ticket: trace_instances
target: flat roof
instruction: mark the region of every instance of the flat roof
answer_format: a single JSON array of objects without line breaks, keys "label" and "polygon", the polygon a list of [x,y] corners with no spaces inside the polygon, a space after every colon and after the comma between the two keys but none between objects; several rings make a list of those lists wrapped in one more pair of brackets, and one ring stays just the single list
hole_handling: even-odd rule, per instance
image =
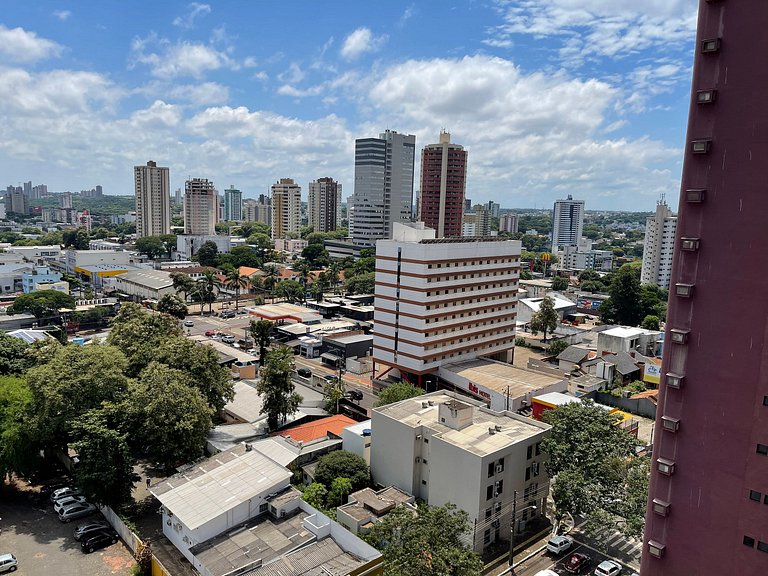
[{"label": "flat roof", "polygon": [[373,341],[373,334],[360,334],[358,335],[352,335],[348,336],[334,337],[331,335],[326,336],[327,340],[344,344],[351,344],[360,342]]},{"label": "flat roof", "polygon": [[233,347],[218,340],[215,340],[203,335],[195,335],[188,338],[202,344],[211,346],[223,355],[231,357],[240,362],[253,362],[257,360],[257,357],[242,350]]},{"label": "flat roof", "polygon": [[415,497],[393,486],[390,486],[378,491],[369,488],[365,488],[349,495],[349,502],[339,507],[339,509],[343,510],[358,521],[364,521],[373,517],[380,518],[386,514],[398,505],[414,502]]},{"label": "flat roof", "polygon": [[304,320],[319,320],[322,316],[315,310],[294,304],[284,303],[278,304],[271,304],[249,307],[247,309],[250,313],[267,318],[279,319],[288,317],[297,318]]},{"label": "flat roof", "polygon": [[654,334],[661,334],[661,331],[654,331],[633,327],[618,326],[618,327],[611,328],[603,331],[601,333],[606,335],[623,338],[629,338],[634,336]]},{"label": "flat roof", "polygon": [[463,362],[448,364],[440,367],[439,373],[442,377],[442,372],[450,372],[477,384],[505,395],[509,390],[510,397],[517,398],[526,394],[535,392],[564,381],[564,378],[556,377],[504,363],[485,359],[476,359]]},{"label": "flat roof", "polygon": [[201,526],[254,497],[272,490],[279,483],[288,479],[293,475],[290,471],[261,453],[238,446],[230,450],[222,452],[191,468],[159,482],[150,488],[151,493],[188,528],[193,530]]},{"label": "flat roof", "polygon": [[579,398],[567,394],[556,392],[552,392],[533,397],[532,400],[546,403],[555,406],[559,406],[575,402],[580,402]]},{"label": "flat roof", "polygon": [[[139,269],[141,270],[129,271],[115,276],[117,279],[154,289],[159,289],[171,287],[174,284],[170,277],[170,273],[166,271],[161,270]],[[107,251],[93,251],[103,253]]]},{"label": "flat roof", "polygon": [[265,418],[265,415],[261,413],[263,402],[262,398],[254,387],[241,380],[234,383],[233,388],[234,394],[234,398],[224,406],[224,410],[247,422],[253,422]]},{"label": "flat roof", "polygon": [[[373,409],[374,411],[383,414],[413,428],[422,426],[433,430],[433,436],[476,455],[481,456],[495,453],[508,446],[535,437],[552,427],[548,425],[510,412],[494,412],[468,399],[459,400],[443,392],[435,392]],[[447,403],[462,406],[470,406],[472,410],[472,423],[461,430],[456,430],[438,421],[439,405]],[[490,433],[490,428],[494,428],[494,433]]]}]

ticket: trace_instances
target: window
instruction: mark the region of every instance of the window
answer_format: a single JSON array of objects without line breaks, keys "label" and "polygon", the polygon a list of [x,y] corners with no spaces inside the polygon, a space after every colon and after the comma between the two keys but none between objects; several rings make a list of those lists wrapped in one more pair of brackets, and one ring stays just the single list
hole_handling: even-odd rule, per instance
[{"label": "window", "polygon": [[264,513],[268,511],[269,505],[268,503],[262,503],[259,507],[259,513]]},{"label": "window", "polygon": [[502,458],[498,460],[497,465],[497,472],[503,472],[504,470],[504,459]]},{"label": "window", "polygon": [[754,490],[750,490],[749,499],[760,503],[762,495],[760,492]]},{"label": "window", "polygon": [[677,432],[679,428],[679,419],[674,418],[666,416],[662,416],[662,423],[663,429],[672,432]]},{"label": "window", "polygon": [[491,529],[489,528],[484,531],[484,538],[483,540],[484,544],[489,544],[491,540]]},{"label": "window", "polygon": [[488,485],[486,491],[486,500],[489,500],[493,498],[493,485]]},{"label": "window", "polygon": [[487,520],[491,518],[492,513],[492,509],[490,508],[489,508],[485,510],[485,519]]},{"label": "window", "polygon": [[539,464],[538,462],[534,462],[531,466],[532,475],[535,477],[539,475]]},{"label": "window", "polygon": [[503,480],[498,480],[500,481],[496,482],[496,491],[498,494],[502,494],[503,492]]},{"label": "window", "polygon": [[487,477],[490,478],[495,474],[495,467],[493,462],[492,462],[488,464],[488,473]]},{"label": "window", "polygon": [[424,438],[424,443],[429,443],[429,439],[428,438]]},{"label": "window", "polygon": [[691,152],[694,154],[705,154],[709,153],[711,145],[711,140],[707,139],[702,139],[698,140],[693,140],[691,143]]},{"label": "window", "polygon": [[720,41],[719,37],[714,39],[706,39],[702,41],[701,48],[701,53],[711,53],[718,52],[720,48]]},{"label": "window", "polygon": [[531,459],[533,455],[533,445],[531,445],[527,447],[527,459]]},{"label": "window", "polygon": [[757,444],[756,453],[763,455],[768,455],[768,445],[761,444]]},{"label": "window", "polygon": [[687,189],[685,193],[686,202],[691,203],[701,203],[704,201],[705,191],[704,189]]},{"label": "window", "polygon": [[768,396],[764,396],[763,400],[763,404],[764,406],[768,406]]},{"label": "window", "polygon": [[659,499],[654,499],[652,508],[654,513],[666,517],[669,513],[670,503]]},{"label": "window", "polygon": [[743,540],[743,544],[752,548],[755,544],[755,539],[749,536],[744,535]]},{"label": "window", "polygon": [[667,475],[671,475],[674,473],[675,463],[672,461],[663,458],[659,458],[657,461],[657,468],[660,473]]},{"label": "window", "polygon": [[757,547],[759,551],[768,553],[768,543],[760,541],[759,540]]},{"label": "window", "polygon": [[535,446],[535,453],[537,456],[541,454],[541,442],[537,442]]},{"label": "window", "polygon": [[531,476],[531,467],[527,467],[525,471],[525,479],[526,481],[530,480]]},{"label": "window", "polygon": [[423,485],[427,485],[427,481],[426,480],[422,480],[421,483]]}]

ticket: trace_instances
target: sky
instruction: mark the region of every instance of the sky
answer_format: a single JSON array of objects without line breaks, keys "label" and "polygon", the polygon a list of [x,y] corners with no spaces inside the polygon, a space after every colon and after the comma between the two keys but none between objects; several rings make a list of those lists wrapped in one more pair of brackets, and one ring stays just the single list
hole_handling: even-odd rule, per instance
[{"label": "sky", "polygon": [[306,195],[309,181],[329,175],[342,183],[346,198],[354,188],[354,139],[377,136],[386,129],[416,135],[417,149],[437,141],[441,128],[469,150],[467,197],[476,202],[495,201],[508,208],[545,208],[569,194],[586,201],[586,209],[651,211],[662,194],[676,208],[685,138],[696,25],[696,0],[437,0],[410,2],[229,0],[213,3],[131,0],[25,1],[3,0],[0,15],[0,188],[28,181],[47,184],[50,191],[77,191],[101,184],[106,194],[133,194],[133,167],[151,160],[170,168],[172,191],[190,177],[209,178],[220,191],[232,184],[250,198],[266,192],[279,178],[294,178]]}]

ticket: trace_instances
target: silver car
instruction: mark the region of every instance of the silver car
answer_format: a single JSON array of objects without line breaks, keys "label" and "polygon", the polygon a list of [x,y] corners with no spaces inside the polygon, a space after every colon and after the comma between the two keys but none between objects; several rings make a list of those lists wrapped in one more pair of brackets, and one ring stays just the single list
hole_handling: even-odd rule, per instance
[{"label": "silver car", "polygon": [[0,573],[13,572],[17,570],[18,564],[16,557],[13,554],[8,553],[4,554],[0,554]]},{"label": "silver car", "polygon": [[89,503],[86,502],[82,503],[77,503],[67,506],[58,513],[59,519],[62,522],[67,523],[73,520],[91,515],[96,511],[96,507]]}]

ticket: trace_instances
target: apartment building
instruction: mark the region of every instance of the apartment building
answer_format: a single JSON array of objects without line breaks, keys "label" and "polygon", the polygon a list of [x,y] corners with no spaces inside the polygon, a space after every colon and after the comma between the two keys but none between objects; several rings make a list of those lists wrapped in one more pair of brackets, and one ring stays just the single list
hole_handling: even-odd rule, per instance
[{"label": "apartment building", "polygon": [[271,226],[272,221],[271,198],[265,194],[261,194],[258,199],[245,199],[243,202],[243,219],[248,222],[260,222]]},{"label": "apartment building", "polygon": [[230,185],[230,188],[224,190],[224,212],[223,217],[225,221],[233,221],[238,222],[243,220],[243,212],[242,193],[239,189],[235,189],[233,185]]},{"label": "apartment building", "polygon": [[[439,391],[374,409],[371,422],[372,436],[376,440],[371,452],[371,469],[374,482],[386,486],[394,486],[431,504],[439,506],[450,502],[466,512],[473,530],[465,542],[478,552],[500,540],[508,540],[511,529],[513,502],[520,513],[516,519],[519,523],[543,513],[549,487],[548,478],[544,469],[541,442],[549,433],[550,425],[509,412],[495,412],[486,408],[482,402],[462,397],[458,399],[447,393]],[[376,448],[395,446],[397,450]]]},{"label": "apartment building", "polygon": [[418,211],[420,221],[424,222],[426,226],[435,229],[437,238],[462,236],[462,218],[466,187],[467,153],[461,145],[451,143],[450,133],[441,130],[438,143],[425,146],[422,151],[421,164],[421,182]]},{"label": "apartment building", "polygon": [[[136,218],[136,232],[137,238],[159,235],[169,234],[171,224],[169,167],[158,167],[155,161],[148,161],[146,166],[134,166],[134,173]],[[62,197],[62,210],[72,209],[71,196],[66,195]]]},{"label": "apartment building", "polygon": [[301,221],[301,187],[289,178],[283,178],[271,186],[272,239],[286,239],[290,233],[299,233]]},{"label": "apartment building", "polygon": [[646,220],[646,226],[641,274],[641,282],[654,285],[668,289],[672,272],[672,264],[675,242],[675,235],[677,227],[677,218],[663,199],[657,203],[655,214]]},{"label": "apartment building", "polygon": [[510,212],[508,212],[501,215],[499,219],[499,231],[510,233],[518,233],[518,225],[519,219],[518,215]]},{"label": "apartment building", "polygon": [[436,373],[441,364],[473,359],[482,356],[504,361],[510,361],[515,338],[516,308],[521,248],[520,241],[489,238],[434,238],[434,231],[421,226],[397,224],[394,229],[395,239],[377,241],[374,325],[374,361],[387,371],[393,370],[420,382],[423,375]]},{"label": "apartment building", "polygon": [[329,177],[323,177],[309,183],[308,199],[308,222],[315,232],[334,232],[341,223],[341,203],[342,185]]},{"label": "apartment building", "polygon": [[216,235],[215,225],[218,221],[219,202],[217,193],[212,182],[206,179],[194,178],[185,182],[184,212],[185,230],[185,235],[204,236]]},{"label": "apartment building", "polygon": [[552,233],[552,252],[557,252],[560,247],[567,246],[577,246],[582,236],[585,204],[583,200],[574,200],[570,194],[567,198],[555,201],[553,210]]}]

